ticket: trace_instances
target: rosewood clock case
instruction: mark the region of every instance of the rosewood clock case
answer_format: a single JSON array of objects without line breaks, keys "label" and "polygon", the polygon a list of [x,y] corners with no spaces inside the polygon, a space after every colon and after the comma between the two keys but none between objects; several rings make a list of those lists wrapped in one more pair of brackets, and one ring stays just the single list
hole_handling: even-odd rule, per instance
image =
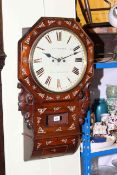
[{"label": "rosewood clock case", "polygon": [[[45,18],[40,18],[37,22],[20,40],[18,44],[18,76],[19,82],[18,86],[21,90],[19,94],[19,109],[24,117],[25,122],[27,123],[27,127],[33,131],[33,146],[31,154],[31,158],[35,157],[42,158],[57,156],[74,153],[77,149],[80,143],[81,129],[82,124],[89,105],[89,87],[93,73],[93,43],[81,27],[74,19],[58,18],[53,18],[47,17]],[[79,84],[69,91],[60,93],[50,92],[38,85],[34,80],[31,73],[29,63],[29,57],[31,49],[37,37],[47,30],[55,27],[59,27],[68,29],[75,33],[79,37],[83,43],[87,51],[87,66],[86,71],[82,79]]]}]

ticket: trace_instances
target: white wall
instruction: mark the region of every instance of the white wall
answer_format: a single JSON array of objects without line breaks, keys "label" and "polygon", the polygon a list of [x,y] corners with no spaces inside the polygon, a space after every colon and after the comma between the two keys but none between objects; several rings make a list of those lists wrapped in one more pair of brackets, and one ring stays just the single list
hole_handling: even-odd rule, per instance
[{"label": "white wall", "polygon": [[[79,150],[73,155],[68,156],[49,159],[41,160],[30,161],[24,162],[23,157],[23,138],[22,134],[23,130],[23,119],[21,114],[18,110],[18,94],[19,90],[17,88],[17,41],[21,38],[22,34],[22,28],[29,27],[33,25],[40,17],[46,15],[46,16],[75,17],[75,12],[74,8],[75,0],[45,0],[45,2],[41,0],[3,0],[3,11],[4,33],[4,48],[7,55],[5,66],[2,72],[3,92],[3,103],[4,123],[5,145],[5,153],[6,171],[6,175],[22,175],[26,174],[31,175],[64,175],[80,175],[80,169]],[[46,8],[43,8],[44,3]]]}]

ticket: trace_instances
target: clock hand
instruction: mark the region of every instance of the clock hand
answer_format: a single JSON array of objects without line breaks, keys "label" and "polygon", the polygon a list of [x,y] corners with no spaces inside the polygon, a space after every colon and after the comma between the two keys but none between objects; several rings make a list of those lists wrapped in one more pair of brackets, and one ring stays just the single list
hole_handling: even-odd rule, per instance
[{"label": "clock hand", "polygon": [[48,57],[51,57],[51,54],[47,53],[43,53]]},{"label": "clock hand", "polygon": [[58,59],[50,55],[52,54],[49,53],[44,53],[49,59],[50,57],[58,61]]},{"label": "clock hand", "polygon": [[62,57],[61,60],[63,60],[73,55],[75,55],[79,53],[80,52],[82,52],[80,51],[78,52],[74,52],[74,53],[69,55],[65,57]]}]

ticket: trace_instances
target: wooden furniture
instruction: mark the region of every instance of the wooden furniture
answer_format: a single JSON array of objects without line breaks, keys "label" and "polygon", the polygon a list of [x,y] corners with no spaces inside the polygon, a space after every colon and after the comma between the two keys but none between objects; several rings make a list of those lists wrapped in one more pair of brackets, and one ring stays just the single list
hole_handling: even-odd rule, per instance
[{"label": "wooden furniture", "polygon": [[0,0],[0,175],[5,175],[5,170],[4,155],[4,142],[3,127],[3,119],[2,104],[2,87],[1,76],[1,72],[4,65],[4,61],[6,56],[4,52],[3,43],[3,30],[2,25],[3,27],[2,22],[2,0]]}]

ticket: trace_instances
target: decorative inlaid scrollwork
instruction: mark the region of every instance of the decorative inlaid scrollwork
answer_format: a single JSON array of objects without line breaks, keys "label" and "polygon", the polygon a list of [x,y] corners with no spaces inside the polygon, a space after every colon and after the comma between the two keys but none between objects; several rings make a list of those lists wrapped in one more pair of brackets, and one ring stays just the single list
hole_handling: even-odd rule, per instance
[{"label": "decorative inlaid scrollwork", "polygon": [[72,123],[72,125],[67,129],[70,130],[75,130],[76,128],[74,123]]},{"label": "decorative inlaid scrollwork", "polygon": [[36,93],[43,99],[45,96],[45,94],[41,93]]},{"label": "decorative inlaid scrollwork", "polygon": [[59,131],[62,131],[62,128],[60,127],[56,129],[57,133]]},{"label": "decorative inlaid scrollwork", "polygon": [[93,52],[93,47],[91,45],[89,48],[90,53],[92,54]]},{"label": "decorative inlaid scrollwork", "polygon": [[75,145],[76,141],[76,139],[73,139],[71,140],[74,145]]},{"label": "decorative inlaid scrollwork", "polygon": [[61,25],[62,23],[62,21],[60,19],[57,23],[59,24],[57,25]]},{"label": "decorative inlaid scrollwork", "polygon": [[30,86],[30,80],[28,76],[27,78],[25,78],[26,83]]},{"label": "decorative inlaid scrollwork", "polygon": [[47,95],[46,100],[53,100],[53,98],[49,96],[48,97]]},{"label": "decorative inlaid scrollwork", "polygon": [[23,57],[22,59],[22,63],[28,64],[29,62],[29,61],[27,57]]},{"label": "decorative inlaid scrollwork", "polygon": [[78,30],[80,28],[75,24],[74,23],[73,28]]},{"label": "decorative inlaid scrollwork", "polygon": [[37,89],[37,87],[38,86],[34,85],[32,86],[33,90]]},{"label": "decorative inlaid scrollwork", "polygon": [[22,69],[22,76],[23,76],[27,75],[26,71],[23,67]]},{"label": "decorative inlaid scrollwork", "polygon": [[55,153],[56,151],[56,149],[50,149],[52,150],[50,151]]},{"label": "decorative inlaid scrollwork", "polygon": [[87,45],[90,45],[90,41],[87,37],[86,40]]},{"label": "decorative inlaid scrollwork", "polygon": [[67,106],[68,109],[72,112],[74,112],[76,108],[76,106]]},{"label": "decorative inlaid scrollwork", "polygon": [[31,36],[28,36],[25,41],[25,43],[29,45],[30,43]]},{"label": "decorative inlaid scrollwork", "polygon": [[49,20],[47,21],[50,26],[52,24],[55,23],[55,20]]},{"label": "decorative inlaid scrollwork", "polygon": [[42,144],[43,143],[37,143],[37,151],[39,149]]},{"label": "decorative inlaid scrollwork", "polygon": [[71,26],[72,22],[71,24],[71,21],[65,21],[66,24],[70,26]]},{"label": "decorative inlaid scrollwork", "polygon": [[38,32],[35,30],[33,30],[33,34],[34,36],[38,35]]},{"label": "decorative inlaid scrollwork", "polygon": [[38,129],[38,133],[45,133],[47,132],[43,129],[41,128],[43,127],[39,127]]},{"label": "decorative inlaid scrollwork", "polygon": [[42,119],[41,117],[37,117],[37,122],[39,125]]},{"label": "decorative inlaid scrollwork", "polygon": [[78,90],[77,90],[73,92],[73,96],[76,96],[78,92]]},{"label": "decorative inlaid scrollwork", "polygon": [[54,107],[53,110],[56,111],[60,110],[62,108],[60,107]]},{"label": "decorative inlaid scrollwork", "polygon": [[68,95],[63,98],[66,100],[70,99],[70,95]]},{"label": "decorative inlaid scrollwork", "polygon": [[32,121],[31,123],[32,118],[31,114],[28,112],[27,111],[24,115],[24,120],[26,124],[28,129],[32,129],[33,127]]},{"label": "decorative inlaid scrollwork", "polygon": [[61,141],[66,144],[68,139],[62,139]]},{"label": "decorative inlaid scrollwork", "polygon": [[22,52],[25,52],[28,48],[28,46],[24,45],[22,47]]},{"label": "decorative inlaid scrollwork", "polygon": [[80,36],[83,37],[84,37],[84,33],[81,33]]},{"label": "decorative inlaid scrollwork", "polygon": [[60,99],[60,95],[57,95],[56,98],[58,101]]},{"label": "decorative inlaid scrollwork", "polygon": [[77,114],[73,114],[72,117],[75,122],[76,118]]},{"label": "decorative inlaid scrollwork", "polygon": [[50,145],[53,141],[46,141],[46,145]]},{"label": "decorative inlaid scrollwork", "polygon": [[38,108],[38,112],[40,113],[41,116],[47,109],[48,108]]},{"label": "decorative inlaid scrollwork", "polygon": [[42,28],[47,26],[43,23],[45,22],[41,22],[37,27],[38,28]]}]

